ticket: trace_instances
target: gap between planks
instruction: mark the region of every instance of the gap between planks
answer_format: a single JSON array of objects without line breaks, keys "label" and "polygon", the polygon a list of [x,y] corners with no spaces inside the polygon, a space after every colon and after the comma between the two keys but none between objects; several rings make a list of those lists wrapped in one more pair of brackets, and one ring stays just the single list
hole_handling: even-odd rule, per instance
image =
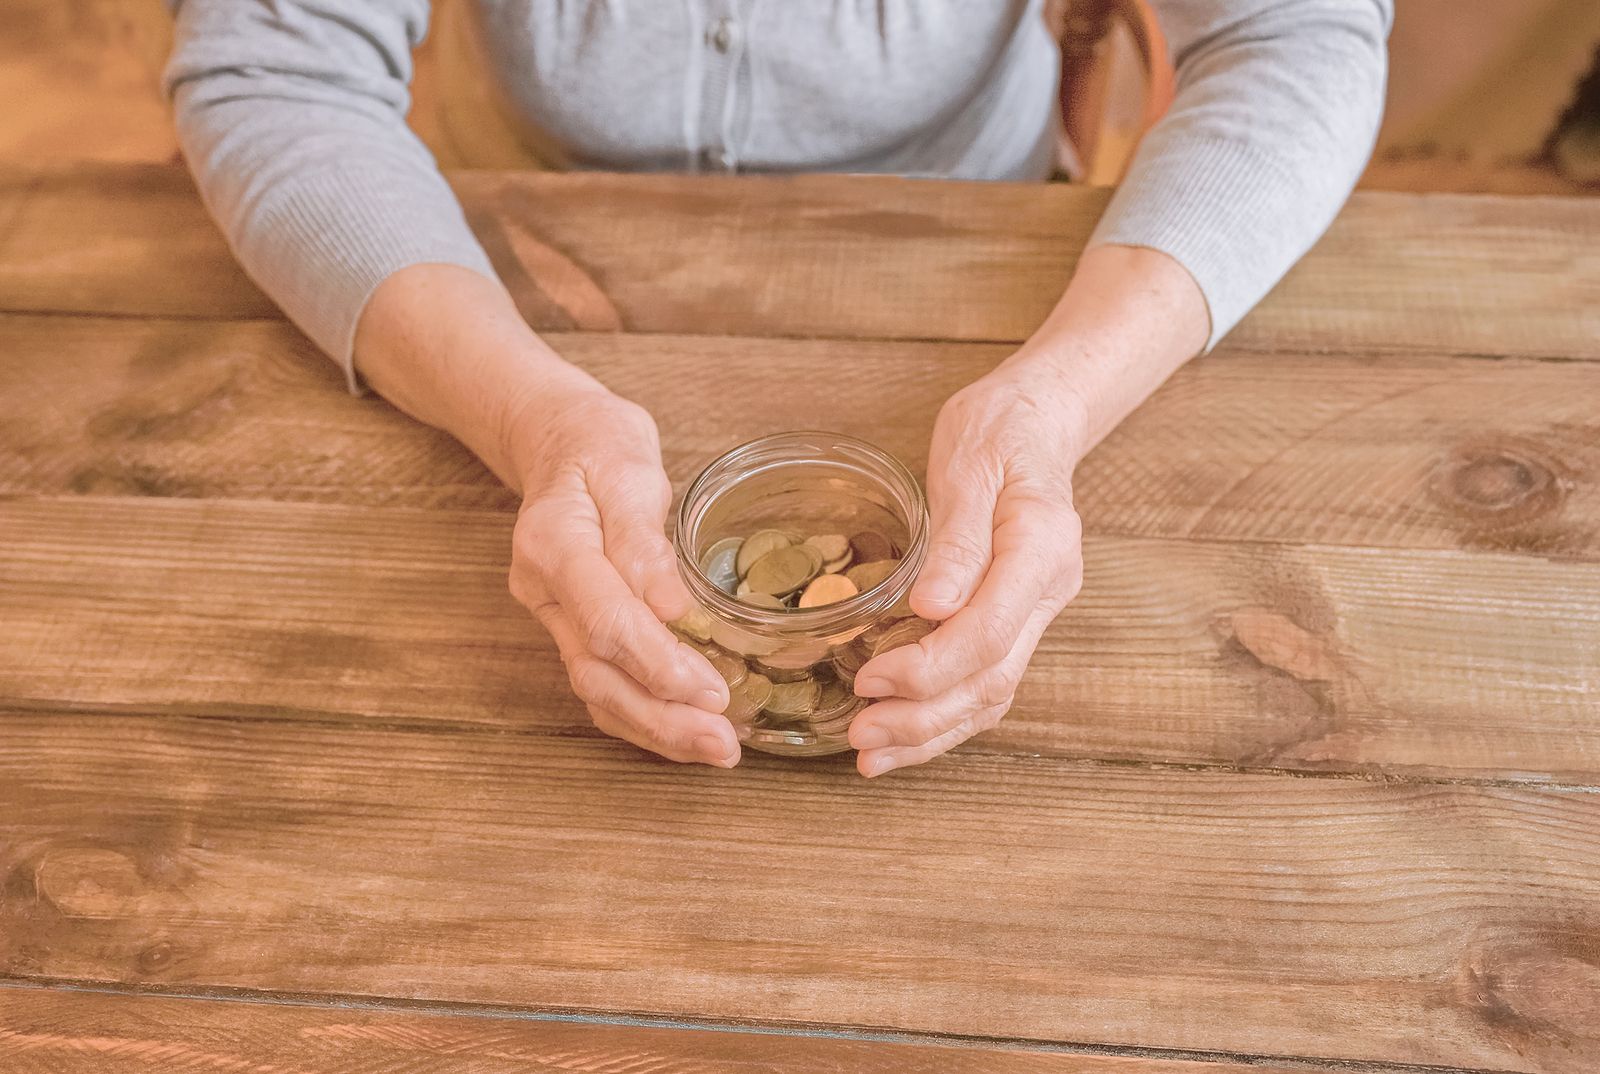
[{"label": "gap between planks", "polygon": [[[1322,1072],[1326,1074],[1516,1074],[1509,1069],[1255,1053],[1103,1044],[1092,1042],[913,1031],[843,1024],[668,1017],[642,1013],[467,1003],[382,996],[215,987],[123,986],[85,979],[0,975],[0,989],[25,992],[59,992],[130,999],[145,998],[387,1014],[423,1014],[443,1017],[617,1028],[756,1035],[810,1041],[837,1041],[974,1050],[997,1048],[1046,1056],[1136,1060],[1185,1065],[1170,1074],[1206,1074],[1207,1065],[1224,1074],[1229,1066],[1241,1066],[1251,1070]],[[1164,1068],[1149,1074],[1168,1074]]]},{"label": "gap between planks", "polygon": [[[1173,761],[1080,754],[1046,749],[1014,750],[985,748],[985,738],[980,736],[961,746],[952,757],[1022,763],[1036,762],[1066,769],[1106,769],[1213,776],[1231,775],[1308,780],[1344,781],[1387,785],[1483,788],[1575,794],[1600,794],[1600,785],[1556,778],[1474,777],[1372,769],[1320,769],[1283,766]],[[36,703],[0,698],[4,710],[41,715],[88,716],[155,720],[188,719],[245,725],[273,724],[291,718],[297,726],[328,729],[347,729],[355,722],[363,729],[413,735],[453,737],[463,735],[591,740],[606,743],[615,741],[593,727],[499,727],[447,718],[437,719],[369,717],[357,712],[344,713],[283,708],[257,713],[240,706],[230,706],[226,712],[214,707],[171,705],[157,709],[107,704],[67,703]]]}]

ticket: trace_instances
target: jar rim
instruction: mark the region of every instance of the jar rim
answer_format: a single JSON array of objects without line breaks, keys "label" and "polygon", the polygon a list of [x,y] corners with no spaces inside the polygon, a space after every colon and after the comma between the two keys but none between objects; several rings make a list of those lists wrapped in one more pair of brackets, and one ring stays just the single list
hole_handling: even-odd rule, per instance
[{"label": "jar rim", "polygon": [[[926,499],[914,474],[894,455],[860,437],[824,430],[796,430],[759,436],[733,447],[706,464],[685,491],[678,508],[673,542],[680,572],[695,599],[710,612],[757,634],[825,633],[853,619],[875,617],[894,605],[920,569],[927,550],[929,522]],[[793,446],[813,447],[818,438],[826,438],[828,448],[847,448],[888,472],[911,509],[906,511],[907,547],[896,569],[876,585],[843,600],[813,608],[772,610],[745,603],[719,589],[701,570],[687,536],[699,520],[693,509],[710,483],[722,477],[731,466],[760,449]],[[822,458],[815,449],[812,454],[771,460],[761,472],[793,465],[841,465]],[[699,514],[719,497],[713,495]]]}]

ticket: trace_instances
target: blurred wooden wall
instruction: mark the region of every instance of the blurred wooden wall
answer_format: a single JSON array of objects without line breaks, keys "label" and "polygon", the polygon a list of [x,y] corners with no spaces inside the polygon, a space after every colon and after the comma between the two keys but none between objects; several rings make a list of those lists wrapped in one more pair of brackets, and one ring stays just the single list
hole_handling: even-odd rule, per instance
[{"label": "blurred wooden wall", "polygon": [[[1392,40],[1389,109],[1380,144],[1363,185],[1391,189],[1521,192],[1595,192],[1562,175],[1543,156],[1552,126],[1571,100],[1575,84],[1600,51],[1600,0],[1400,0]],[[175,159],[176,147],[159,89],[160,71],[170,44],[169,19],[161,0],[0,0],[0,132],[0,163],[44,165],[82,160],[159,161]],[[419,54],[412,123],[446,167],[515,167],[527,160],[494,110],[487,88],[479,77],[461,11],[466,0],[435,0],[435,30]]]}]

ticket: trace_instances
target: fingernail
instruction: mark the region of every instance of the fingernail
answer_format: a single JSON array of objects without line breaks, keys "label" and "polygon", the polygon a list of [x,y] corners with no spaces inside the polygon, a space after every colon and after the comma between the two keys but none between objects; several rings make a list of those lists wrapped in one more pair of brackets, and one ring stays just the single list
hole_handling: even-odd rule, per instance
[{"label": "fingernail", "polygon": [[723,700],[717,691],[708,688],[697,692],[692,699],[693,706],[709,712],[720,714],[726,706],[727,702]]},{"label": "fingernail", "polygon": [[921,594],[926,600],[940,604],[949,604],[957,600],[959,596],[959,589],[953,582],[942,579],[927,582],[921,589]]},{"label": "fingernail", "polygon": [[727,745],[721,737],[713,735],[704,735],[694,739],[693,744],[697,752],[711,763],[727,768],[733,767],[737,760],[737,754],[729,752]]},{"label": "fingernail", "polygon": [[854,681],[854,693],[860,697],[880,697],[889,695],[893,689],[892,684],[885,679],[876,677],[858,677]]},{"label": "fingernail", "polygon": [[852,730],[849,737],[855,747],[859,750],[864,750],[885,747],[891,744],[891,737],[888,731],[880,726],[873,725]]},{"label": "fingernail", "polygon": [[881,775],[895,768],[895,762],[893,758],[885,756],[872,760],[866,768],[866,777],[871,778]]}]

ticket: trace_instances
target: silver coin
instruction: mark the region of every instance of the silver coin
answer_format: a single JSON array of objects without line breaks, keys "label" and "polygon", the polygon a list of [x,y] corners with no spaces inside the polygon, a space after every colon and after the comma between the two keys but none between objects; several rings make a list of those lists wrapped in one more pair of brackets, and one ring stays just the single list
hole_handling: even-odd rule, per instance
[{"label": "silver coin", "polygon": [[734,594],[739,582],[736,564],[744,539],[733,535],[716,542],[700,557],[699,566],[703,575],[726,594]]}]

